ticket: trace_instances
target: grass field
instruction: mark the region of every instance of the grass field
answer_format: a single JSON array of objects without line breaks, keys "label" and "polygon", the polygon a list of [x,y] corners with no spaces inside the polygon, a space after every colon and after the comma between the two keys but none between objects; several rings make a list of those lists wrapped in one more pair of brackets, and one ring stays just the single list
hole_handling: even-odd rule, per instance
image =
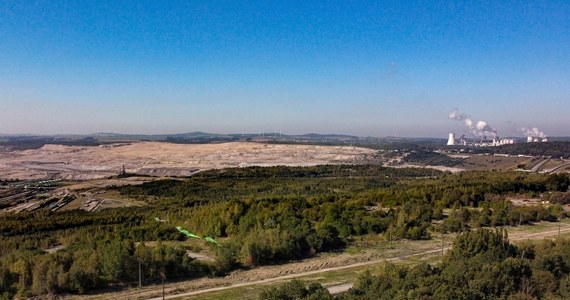
[{"label": "grass field", "polygon": [[524,166],[529,168],[533,166],[536,160],[532,158],[518,157],[507,157],[487,155],[473,155],[468,158],[466,158],[464,163],[460,167],[470,170],[514,170],[518,168],[518,166]]}]

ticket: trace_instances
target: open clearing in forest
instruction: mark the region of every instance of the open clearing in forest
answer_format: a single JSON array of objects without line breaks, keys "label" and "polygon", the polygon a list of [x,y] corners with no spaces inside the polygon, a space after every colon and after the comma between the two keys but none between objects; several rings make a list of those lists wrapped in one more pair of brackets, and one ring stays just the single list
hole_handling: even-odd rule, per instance
[{"label": "open clearing in forest", "polygon": [[[359,273],[368,269],[374,272],[380,271],[387,261],[395,263],[414,264],[421,262],[437,263],[441,257],[441,237],[436,235],[431,240],[423,241],[410,241],[406,240],[390,243],[377,235],[363,236],[352,246],[348,247],[343,253],[325,253],[313,258],[280,265],[256,267],[250,270],[240,270],[232,272],[227,277],[213,278],[206,278],[165,284],[166,299],[257,299],[259,292],[263,289],[296,278],[309,282],[316,281],[326,287],[337,286],[354,282]],[[555,238],[558,234],[559,223],[541,222],[530,226],[508,227],[509,239],[514,243],[529,239],[536,240],[547,238]],[[67,299],[149,299],[153,298],[160,299],[162,289],[161,285],[149,285],[140,290],[134,288],[118,292],[112,292],[94,295],[72,296]],[[566,220],[561,223],[561,237],[570,237],[570,220]],[[444,250],[449,249],[455,234],[447,234],[444,241]]]},{"label": "open clearing in forest", "polygon": [[483,171],[496,169],[497,170],[514,170],[522,166],[532,166],[537,159],[533,158],[513,156],[505,157],[506,156],[484,155],[472,155],[465,159],[465,162],[460,166],[468,170],[479,170]]}]

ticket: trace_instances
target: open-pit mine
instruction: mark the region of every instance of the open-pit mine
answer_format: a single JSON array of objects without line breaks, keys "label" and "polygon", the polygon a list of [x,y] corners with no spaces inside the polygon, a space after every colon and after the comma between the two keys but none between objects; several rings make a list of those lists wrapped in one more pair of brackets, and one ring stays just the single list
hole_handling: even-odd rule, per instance
[{"label": "open-pit mine", "polygon": [[134,142],[123,144],[113,144],[97,146],[78,146],[46,145],[38,149],[11,151],[0,149],[0,180],[37,180],[46,179],[83,180],[98,179],[116,175],[124,168],[129,173],[156,176],[188,176],[202,170],[235,167],[284,165],[289,166],[308,166],[324,164],[341,164],[366,163],[374,160],[376,150],[349,146],[327,146],[268,144],[236,142],[217,144],[177,144],[158,142]]}]

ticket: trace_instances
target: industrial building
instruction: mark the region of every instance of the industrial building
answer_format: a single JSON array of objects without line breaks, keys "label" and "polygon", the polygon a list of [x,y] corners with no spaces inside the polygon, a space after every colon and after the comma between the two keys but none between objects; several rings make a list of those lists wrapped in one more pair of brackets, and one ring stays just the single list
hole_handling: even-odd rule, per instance
[{"label": "industrial building", "polygon": [[466,138],[464,134],[457,140],[455,137],[455,133],[449,133],[447,144],[448,145],[474,146],[477,147],[489,147],[506,145],[515,143],[515,140],[507,138],[501,139],[498,137],[496,131],[493,131],[493,135],[492,140],[488,140],[485,136],[479,141],[468,143]]}]

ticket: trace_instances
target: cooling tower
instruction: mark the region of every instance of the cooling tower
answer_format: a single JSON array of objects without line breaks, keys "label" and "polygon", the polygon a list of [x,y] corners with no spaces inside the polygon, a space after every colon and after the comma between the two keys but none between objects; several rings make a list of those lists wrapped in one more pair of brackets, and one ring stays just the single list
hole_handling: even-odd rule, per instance
[{"label": "cooling tower", "polygon": [[456,145],[455,140],[455,134],[453,133],[449,133],[449,137],[448,140],[447,145]]}]

